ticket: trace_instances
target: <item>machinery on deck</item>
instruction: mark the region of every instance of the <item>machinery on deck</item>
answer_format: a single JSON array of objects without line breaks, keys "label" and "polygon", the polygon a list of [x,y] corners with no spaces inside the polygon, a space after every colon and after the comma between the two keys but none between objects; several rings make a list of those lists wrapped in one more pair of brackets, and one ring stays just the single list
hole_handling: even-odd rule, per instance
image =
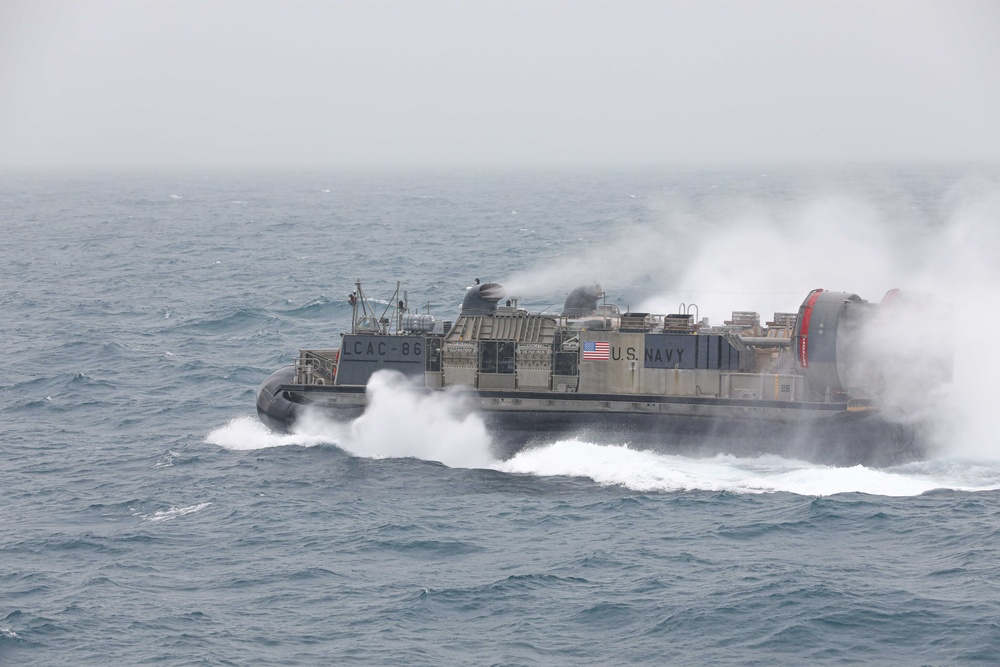
[{"label": "machinery on deck", "polygon": [[[567,295],[561,315],[526,312],[494,282],[468,287],[460,312],[454,321],[439,321],[429,314],[411,312],[400,286],[380,314],[358,284],[348,300],[352,308],[352,332],[344,334],[338,348],[301,350],[295,364],[278,370],[263,383],[256,398],[259,418],[272,429],[287,430],[309,409],[341,421],[360,416],[367,403],[366,384],[375,372],[388,369],[411,377],[421,392],[460,387],[488,427],[499,456],[509,456],[524,446],[575,435],[678,453],[776,454],[841,465],[888,465],[921,458],[925,453],[924,425],[912,416],[889,414],[881,400],[891,368],[872,358],[868,342],[877,321],[904,299],[894,290],[878,305],[851,294],[818,289],[808,293],[797,312],[777,313],[763,325],[757,312],[737,311],[721,326],[695,320],[696,307],[683,305],[676,314],[625,312],[607,302],[600,285],[579,286]],[[949,357],[928,361],[936,382],[949,380]]]}]

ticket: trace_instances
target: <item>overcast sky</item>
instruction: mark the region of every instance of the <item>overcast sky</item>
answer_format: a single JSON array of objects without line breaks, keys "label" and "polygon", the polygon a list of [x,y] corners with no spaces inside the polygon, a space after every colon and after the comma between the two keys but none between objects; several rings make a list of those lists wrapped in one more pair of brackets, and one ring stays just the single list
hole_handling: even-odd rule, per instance
[{"label": "overcast sky", "polygon": [[104,1],[0,0],[0,166],[296,166],[374,164],[575,164],[808,161],[1000,160],[1000,0],[763,0],[561,1],[340,1],[142,0]]}]

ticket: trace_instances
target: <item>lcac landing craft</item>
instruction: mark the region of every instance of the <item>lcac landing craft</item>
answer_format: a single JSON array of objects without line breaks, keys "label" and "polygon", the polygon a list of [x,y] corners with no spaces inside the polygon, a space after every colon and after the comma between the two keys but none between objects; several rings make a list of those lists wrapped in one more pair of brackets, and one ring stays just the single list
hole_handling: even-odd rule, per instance
[{"label": "lcac landing craft", "polygon": [[[367,405],[366,385],[375,372],[388,369],[413,378],[419,390],[430,392],[459,387],[466,393],[468,407],[482,416],[491,434],[496,455],[506,458],[525,446],[571,436],[683,454],[731,453],[742,456],[773,454],[831,464],[887,466],[926,456],[929,427],[926,413],[887,410],[885,369],[864,354],[866,336],[876,321],[907,300],[893,290],[877,305],[852,294],[817,289],[808,294],[796,313],[777,313],[762,326],[757,312],[737,311],[721,326],[709,326],[707,320],[696,321],[696,307],[682,305],[679,314],[628,313],[607,302],[599,285],[581,286],[568,294],[561,315],[528,312],[506,298],[501,284],[477,284],[466,291],[461,311],[452,323],[411,311],[400,287],[379,314],[358,283],[349,300],[353,310],[351,331],[335,349],[301,349],[294,364],[277,370],[258,389],[257,408],[260,420],[274,430],[286,431],[308,410],[342,422],[360,416]],[[922,360],[935,384],[949,381],[951,370],[950,356]]]}]

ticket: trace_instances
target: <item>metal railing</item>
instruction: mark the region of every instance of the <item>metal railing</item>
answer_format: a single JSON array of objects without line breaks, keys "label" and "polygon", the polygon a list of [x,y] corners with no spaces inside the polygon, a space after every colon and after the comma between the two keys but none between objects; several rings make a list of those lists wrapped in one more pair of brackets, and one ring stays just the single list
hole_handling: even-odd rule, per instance
[{"label": "metal railing", "polygon": [[297,384],[310,385],[316,385],[333,384],[336,373],[337,364],[339,359],[339,350],[300,350],[300,354],[295,363],[295,378]]}]

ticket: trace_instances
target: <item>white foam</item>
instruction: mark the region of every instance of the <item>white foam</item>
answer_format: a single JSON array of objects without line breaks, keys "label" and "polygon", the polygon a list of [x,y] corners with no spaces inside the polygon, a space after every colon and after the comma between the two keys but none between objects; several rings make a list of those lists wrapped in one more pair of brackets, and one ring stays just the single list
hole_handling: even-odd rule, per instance
[{"label": "white foam", "polygon": [[[416,393],[410,384],[392,375],[373,379],[372,404],[363,416],[351,424],[332,423],[315,414],[300,421],[296,434],[275,435],[250,416],[237,418],[210,434],[207,441],[230,450],[248,450],[295,445],[333,444],[355,456],[370,458],[414,458],[437,461],[454,468],[487,468],[507,473],[547,477],[566,476],[586,478],[604,486],[617,486],[637,492],[719,491],[743,494],[786,492],[810,496],[858,493],[887,496],[914,496],[936,489],[979,491],[1000,489],[1000,462],[986,459],[942,458],[885,469],[827,466],[775,456],[741,458],[730,455],[696,458],[631,448],[626,445],[563,440],[525,450],[505,462],[491,457],[485,426],[476,415],[454,410],[462,401],[457,395]],[[148,520],[157,521],[173,517],[168,512],[155,514]]]},{"label": "white foam", "polygon": [[200,511],[211,505],[210,501],[194,505],[183,507],[172,507],[166,510],[160,510],[150,515],[143,515],[142,517],[145,521],[152,522],[161,522],[173,519],[182,516]]},{"label": "white foam", "polygon": [[168,450],[168,452],[163,456],[154,464],[154,468],[161,468],[172,467],[174,459],[180,455],[172,450]]},{"label": "white foam", "polygon": [[206,442],[231,450],[244,451],[286,446],[313,446],[321,444],[338,444],[339,429],[333,424],[326,425],[324,432],[296,432],[292,434],[277,434],[271,431],[254,417],[242,416],[231,420],[224,426],[213,431],[206,437]]},{"label": "white foam", "polygon": [[604,445],[576,440],[564,440],[546,446],[524,450],[510,460],[493,466],[499,471],[540,476],[572,476],[589,478],[602,485],[618,486],[641,492],[665,492],[698,490],[749,493],[789,492],[802,495],[821,496],[854,492],[888,496],[912,496],[940,488],[970,491],[1000,489],[1000,463],[984,461],[930,461],[893,469],[880,470],[859,466],[843,468],[820,465],[773,456],[748,459],[725,455],[699,459],[632,449],[623,445]]}]

